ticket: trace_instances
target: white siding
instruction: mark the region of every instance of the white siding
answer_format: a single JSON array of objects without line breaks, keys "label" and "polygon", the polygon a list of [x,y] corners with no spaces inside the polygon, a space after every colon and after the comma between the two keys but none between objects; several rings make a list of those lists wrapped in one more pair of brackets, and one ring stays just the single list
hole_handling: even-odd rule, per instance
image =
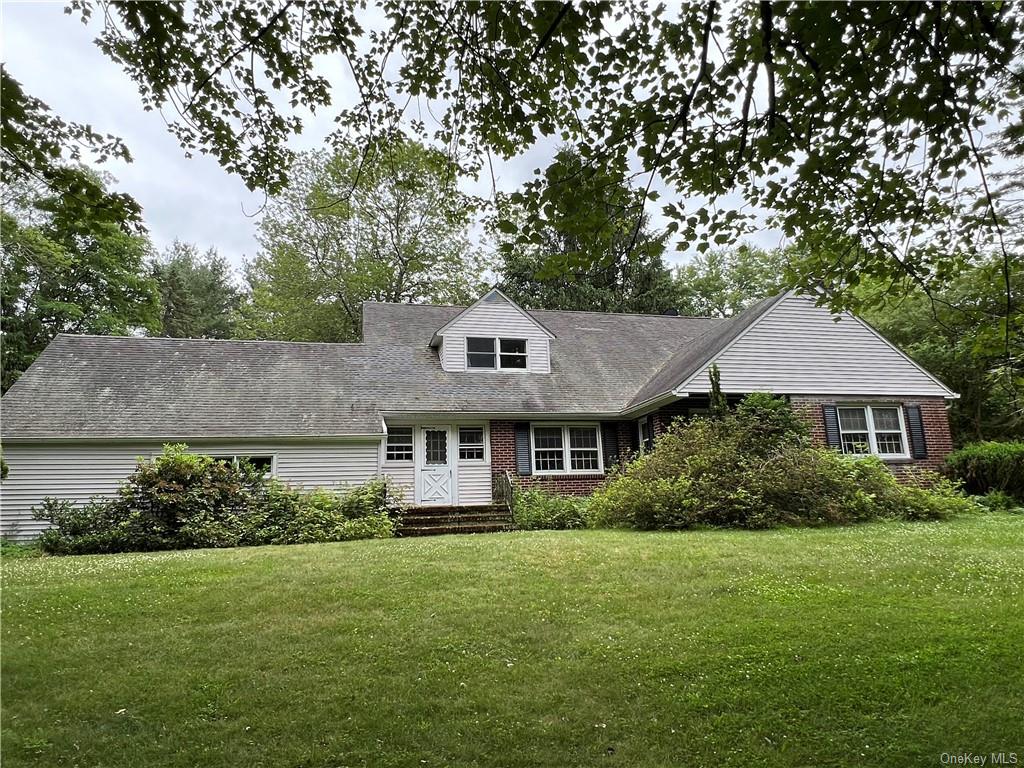
[{"label": "white siding", "polygon": [[[849,314],[836,318],[807,297],[790,296],[783,299],[716,358],[723,391],[735,393],[765,391],[783,394],[888,395],[950,396],[951,393],[865,325]],[[677,389],[681,391],[708,391],[710,384],[706,367]]]},{"label": "white siding", "polygon": [[457,470],[458,474],[458,504],[463,505],[490,504],[492,500],[491,479],[491,468],[490,463],[460,463]]},{"label": "white siding", "polygon": [[[4,456],[10,468],[9,476],[0,486],[0,535],[13,538],[31,538],[43,530],[47,524],[32,519],[32,509],[48,496],[67,499],[80,504],[92,497],[113,495],[122,481],[133,471],[138,456],[150,457],[162,450],[159,443],[122,445],[28,444],[7,443],[4,447]],[[221,454],[270,454],[275,456],[275,475],[288,484],[311,489],[315,487],[339,488],[364,482],[377,474],[379,444],[375,442],[343,443],[279,443],[197,442],[191,447],[198,452]]]},{"label": "white siding", "polygon": [[440,354],[443,369],[449,371],[466,371],[465,337],[497,337],[527,339],[528,351],[527,371],[535,373],[550,373],[549,346],[549,337],[542,327],[521,311],[499,297],[494,300],[481,302],[468,309],[444,330]]},{"label": "white siding", "polygon": [[382,473],[390,478],[396,487],[402,494],[402,503],[411,505],[415,503],[415,486],[416,474],[414,462],[405,463],[388,463],[382,465]]}]

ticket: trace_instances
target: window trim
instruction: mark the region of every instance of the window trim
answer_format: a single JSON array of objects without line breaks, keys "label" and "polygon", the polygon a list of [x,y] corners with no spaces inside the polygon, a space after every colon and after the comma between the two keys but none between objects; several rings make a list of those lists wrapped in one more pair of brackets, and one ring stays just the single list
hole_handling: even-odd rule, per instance
[{"label": "window trim", "polygon": [[[456,455],[458,463],[463,464],[468,464],[483,465],[489,463],[488,436],[488,430],[486,425],[482,423],[460,423],[454,425],[456,434]],[[464,429],[480,429],[482,436],[482,440],[480,444],[482,451],[481,458],[477,459],[468,459],[462,458],[461,453],[463,445],[461,439],[461,431]],[[476,443],[467,445],[477,446]]]},{"label": "window trim", "polygon": [[[383,451],[384,453],[383,464],[405,466],[415,464],[416,458],[416,449],[415,426],[402,424],[400,425],[391,425],[384,439]],[[410,430],[409,444],[411,448],[411,454],[409,459],[392,459],[388,457],[388,440],[392,435],[394,429]]]},{"label": "window trim", "polygon": [[[529,431],[530,441],[530,459],[533,476],[576,476],[580,475],[599,476],[605,474],[602,438],[600,424],[595,422],[531,422]],[[535,432],[535,428],[560,428],[562,433],[563,470],[543,470],[537,468]],[[571,452],[569,430],[573,428],[590,428],[594,430],[596,437],[596,446],[598,469],[571,469]]]},{"label": "window trim", "polygon": [[[648,451],[648,442],[653,443],[653,435],[652,431],[653,425],[650,415],[645,415],[637,419],[638,451],[642,453]],[[649,436],[645,437],[644,432],[645,426]]]},{"label": "window trim", "polygon": [[[527,337],[468,335],[464,337],[464,358],[465,368],[467,372],[482,371],[491,372],[498,371],[516,373],[526,373],[530,371],[531,342]],[[492,353],[469,352],[469,339],[491,339],[494,344],[494,366],[470,366],[469,359],[469,354],[490,354]],[[501,341],[523,341],[525,352],[521,355],[526,363],[523,368],[507,367],[501,366]],[[505,354],[520,356],[521,353],[507,353]]]},{"label": "window trim", "polygon": [[216,460],[230,460],[232,464],[236,464],[240,458],[248,459],[253,458],[270,458],[270,464],[269,471],[264,473],[264,477],[276,477],[277,473],[277,454],[273,452],[263,452],[256,451],[247,453],[212,453],[205,454]]},{"label": "window trim", "polygon": [[[901,403],[884,402],[862,403],[836,403],[836,418],[839,431],[839,450],[842,455],[853,457],[874,456],[883,460],[903,460],[911,458],[911,449],[904,411]],[[843,435],[854,431],[843,429],[839,413],[841,409],[859,409],[864,410],[867,428],[869,452],[864,454],[846,453],[843,449]],[[896,409],[903,449],[902,453],[883,453],[878,450],[876,432],[895,434],[898,430],[876,429],[873,410],[877,408]]]}]

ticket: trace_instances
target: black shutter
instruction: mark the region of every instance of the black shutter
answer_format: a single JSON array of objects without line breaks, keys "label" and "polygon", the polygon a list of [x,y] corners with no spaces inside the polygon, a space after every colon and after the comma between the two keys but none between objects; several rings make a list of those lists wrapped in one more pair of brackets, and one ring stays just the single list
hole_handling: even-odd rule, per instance
[{"label": "black shutter", "polygon": [[601,422],[601,431],[604,466],[606,470],[619,463],[618,428],[618,423],[614,422]]},{"label": "black shutter", "polygon": [[928,457],[921,409],[919,405],[905,405],[904,407],[910,442],[911,450],[911,454],[914,459],[922,459]]},{"label": "black shutter", "polygon": [[638,452],[640,448],[639,439],[639,425],[638,421],[632,421],[628,423],[629,429],[628,428],[629,436],[629,449],[630,453],[634,454]]},{"label": "black shutter", "polygon": [[841,448],[841,440],[837,410],[836,405],[822,405],[823,418],[824,422],[826,442],[829,447],[836,448]]},{"label": "black shutter", "polygon": [[515,440],[516,470],[518,475],[523,476],[528,476],[532,474],[532,465],[530,453],[530,444],[529,423],[520,422],[515,424]]}]

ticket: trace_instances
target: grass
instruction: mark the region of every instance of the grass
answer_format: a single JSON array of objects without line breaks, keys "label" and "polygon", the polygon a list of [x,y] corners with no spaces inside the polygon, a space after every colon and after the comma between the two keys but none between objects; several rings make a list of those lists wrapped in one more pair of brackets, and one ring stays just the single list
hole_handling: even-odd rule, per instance
[{"label": "grass", "polygon": [[885,523],[839,529],[655,534],[604,531],[524,533],[137,555],[24,559],[3,561],[3,766],[478,766],[728,766],[939,765],[941,753],[1024,752],[1024,517],[992,513],[941,523]]}]

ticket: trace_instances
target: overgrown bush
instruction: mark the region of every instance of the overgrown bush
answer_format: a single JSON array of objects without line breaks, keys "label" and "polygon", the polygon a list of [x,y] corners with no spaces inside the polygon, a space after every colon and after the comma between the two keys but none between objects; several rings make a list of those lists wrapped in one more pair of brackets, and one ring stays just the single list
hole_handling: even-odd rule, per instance
[{"label": "overgrown bush", "polygon": [[245,521],[242,543],[251,545],[307,543],[370,538],[386,538],[394,535],[395,519],[400,512],[395,496],[386,480],[375,479],[341,494],[320,489],[310,492],[290,488],[276,481],[268,483],[266,502]]},{"label": "overgrown bush", "polygon": [[947,459],[947,473],[962,482],[966,490],[971,494],[983,495],[993,491],[999,491],[1010,495],[1019,501],[1024,502],[1024,442],[1003,442],[987,441],[969,444],[953,452]]},{"label": "overgrown bush", "polygon": [[590,523],[597,526],[623,526],[646,530],[684,528],[702,525],[726,527],[765,528],[780,525],[818,525],[851,523],[880,518],[935,519],[976,507],[951,484],[936,475],[918,480],[934,488],[902,486],[878,458],[851,459],[828,449],[809,446],[808,428],[784,400],[760,394],[748,396],[735,412],[718,419],[698,419],[674,424],[658,441],[654,450],[638,458],[621,473],[609,479],[593,496],[589,509]]},{"label": "overgrown bush", "polygon": [[583,497],[556,495],[537,488],[529,489],[517,489],[513,496],[513,515],[516,526],[523,530],[538,530],[542,529],[555,530],[577,529],[586,527],[587,523],[586,513],[587,499]]},{"label": "overgrown bush", "polygon": [[48,520],[54,527],[40,535],[42,549],[53,554],[80,554],[325,541],[391,536],[394,532],[395,498],[385,480],[376,480],[343,493],[318,490],[306,493],[263,478],[260,471],[245,462],[233,463],[189,453],[184,445],[166,446],[163,453],[151,461],[141,460],[113,499],[95,499],[84,505],[74,505],[65,500],[47,499],[34,512],[38,519]]},{"label": "overgrown bush", "polygon": [[991,511],[1000,512],[1007,512],[1024,513],[1024,501],[1020,501],[1003,491],[993,490],[982,496],[976,497],[976,501],[985,508]]}]

